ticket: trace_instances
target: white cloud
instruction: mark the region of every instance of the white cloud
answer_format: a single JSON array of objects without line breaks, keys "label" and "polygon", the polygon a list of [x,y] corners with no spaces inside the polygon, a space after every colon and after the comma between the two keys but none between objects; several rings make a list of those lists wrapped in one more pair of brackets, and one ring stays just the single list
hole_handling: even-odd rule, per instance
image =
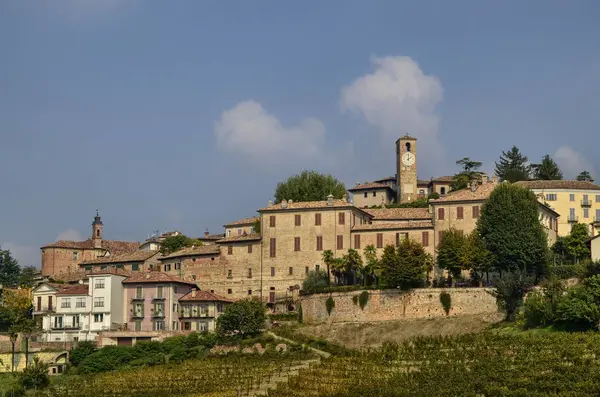
[{"label": "white cloud", "polygon": [[398,137],[408,134],[417,138],[421,159],[425,158],[427,162],[434,161],[442,164],[443,150],[438,140],[438,131],[439,119],[435,112],[436,106],[443,100],[443,88],[438,78],[424,73],[419,66],[411,57],[401,56],[373,57],[371,62],[375,70],[371,73],[361,76],[342,89],[340,103],[342,111],[348,112],[361,116],[370,124],[377,127],[386,145],[395,142]]},{"label": "white cloud", "polygon": [[594,166],[585,156],[568,146],[561,146],[555,153],[553,157],[563,172],[565,179],[573,179],[583,171],[589,171],[593,178],[596,176]]},{"label": "white cloud", "polygon": [[15,243],[9,242],[2,242],[0,246],[3,250],[9,250],[11,254],[18,262],[21,267],[30,266],[35,266],[40,269],[41,257],[41,252],[39,247],[28,245],[23,245]]},{"label": "white cloud", "polygon": [[58,234],[57,238],[56,236],[56,241],[62,240],[73,241],[84,241],[85,237],[78,231],[74,229],[68,229]]},{"label": "white cloud", "polygon": [[313,159],[322,153],[325,135],[325,129],[322,122],[314,118],[303,119],[297,126],[284,126],[278,118],[268,113],[257,101],[248,100],[239,103],[234,107],[223,112],[220,119],[214,125],[214,131],[220,148],[226,150],[242,154],[257,164],[277,164],[283,161],[292,161],[296,159]]}]

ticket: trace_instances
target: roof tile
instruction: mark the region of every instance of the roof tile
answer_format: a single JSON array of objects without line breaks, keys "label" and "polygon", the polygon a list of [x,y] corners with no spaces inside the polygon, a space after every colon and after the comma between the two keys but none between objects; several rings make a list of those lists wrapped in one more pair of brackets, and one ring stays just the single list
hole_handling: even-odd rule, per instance
[{"label": "roof tile", "polygon": [[229,302],[233,302],[232,300],[228,299],[207,291],[191,291],[179,299],[180,302],[205,301],[216,301]]},{"label": "roof tile", "polygon": [[56,293],[56,295],[88,295],[89,291],[89,285],[85,284],[79,284],[81,285],[76,285],[69,287],[71,288],[64,289]]},{"label": "roof tile", "polygon": [[451,192],[438,199],[428,201],[433,204],[448,202],[478,201],[482,201],[487,199],[491,193],[498,185],[497,183],[491,181],[484,184],[478,184],[474,192],[469,188]]},{"label": "roof tile", "polygon": [[383,208],[379,209],[366,209],[363,211],[367,212],[373,216],[373,220],[396,220],[427,219],[431,219],[428,208]]},{"label": "roof tile", "polygon": [[377,189],[390,189],[392,188],[388,185],[384,184],[375,182],[368,182],[370,183],[359,184],[347,190],[351,192],[354,191],[366,190]]},{"label": "roof tile", "polygon": [[556,189],[579,190],[600,190],[600,186],[588,181],[566,180],[535,180],[531,181],[521,181],[514,183],[519,186],[524,187],[531,189]]},{"label": "roof tile", "polygon": [[433,228],[433,225],[431,221],[410,221],[406,222],[401,222],[379,223],[356,225],[352,228],[353,232],[363,231],[380,230],[399,230],[414,229],[418,229]]},{"label": "roof tile", "polygon": [[131,273],[131,275],[122,282],[123,284],[140,283],[176,283],[189,285],[196,286],[196,284],[171,275],[166,273],[160,272],[141,272]]},{"label": "roof tile", "polygon": [[256,216],[255,217],[251,217],[238,220],[224,225],[224,227],[234,226],[245,225],[251,225],[260,220],[260,218]]},{"label": "roof tile", "polygon": [[[133,242],[110,240],[102,240],[102,249],[108,250],[113,254],[136,251],[141,244],[138,242]],[[75,241],[59,240],[54,243],[43,246],[42,248],[58,248],[81,249],[94,249],[94,243],[92,239],[89,239],[84,241]]]},{"label": "roof tile", "polygon": [[227,237],[217,241],[218,244],[225,243],[230,243],[246,241],[253,241],[262,239],[260,233],[253,233],[251,234],[246,234]]},{"label": "roof tile", "polygon": [[83,261],[78,265],[83,266],[93,264],[104,264],[117,263],[138,262],[142,262],[148,260],[154,256],[159,254],[159,251],[137,251],[133,252],[107,256],[87,261]]},{"label": "roof tile", "polygon": [[306,209],[318,209],[351,208],[356,208],[353,204],[343,200],[339,199],[334,199],[333,203],[330,207],[327,200],[320,201],[298,202],[288,203],[287,208],[283,208],[281,203],[275,204],[265,208],[259,209],[259,212],[278,211],[283,210]]},{"label": "roof tile", "polygon": [[178,251],[172,253],[168,255],[157,258],[160,260],[176,258],[183,257],[203,255],[211,255],[219,254],[221,249],[216,245],[213,244],[209,245],[204,245],[196,247],[192,247],[184,248]]}]

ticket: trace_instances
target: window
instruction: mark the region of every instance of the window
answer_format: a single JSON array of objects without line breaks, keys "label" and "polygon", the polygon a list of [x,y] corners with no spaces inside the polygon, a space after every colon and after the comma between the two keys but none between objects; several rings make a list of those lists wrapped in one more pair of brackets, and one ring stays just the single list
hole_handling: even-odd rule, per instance
[{"label": "window", "polygon": [[179,325],[177,321],[173,321],[172,324],[172,330],[177,330],[179,329]]},{"label": "window", "polygon": [[305,275],[308,275],[309,269],[309,268],[307,265],[305,268]]},{"label": "window", "polygon": [[443,231],[439,231],[438,236],[438,244],[442,242],[444,233]]},{"label": "window", "polygon": [[223,304],[221,303],[217,303],[217,312],[220,313],[223,311]]},{"label": "window", "polygon": [[585,218],[589,218],[589,208],[584,208],[583,211],[583,217]]},{"label": "window", "polygon": [[175,263],[174,265],[174,269],[176,270],[180,270],[181,268],[181,263],[177,262],[179,263]]},{"label": "window", "polygon": [[37,311],[41,311],[42,309],[42,298],[43,297],[39,296],[37,298]]},{"label": "window", "polygon": [[338,235],[337,238],[337,249],[339,250],[343,249],[343,235]]},{"label": "window", "polygon": [[94,300],[94,307],[98,307],[99,308],[104,307],[104,297],[95,297]]},{"label": "window", "polygon": [[441,187],[440,192],[441,195],[445,195],[446,193],[446,189],[445,187]]},{"label": "window", "polygon": [[444,220],[445,218],[445,212],[444,208],[439,208],[438,211],[438,220]]},{"label": "window", "polygon": [[61,308],[69,308],[71,307],[71,303],[70,298],[62,298],[61,301]]},{"label": "window", "polygon": [[289,269],[289,274],[290,276],[293,275],[293,267],[290,266]]},{"label": "window", "polygon": [[177,303],[173,303],[172,307],[172,311],[173,313],[177,313],[178,310]]},{"label": "window", "polygon": [[419,189],[419,194],[421,195],[425,195],[425,190],[421,189],[420,191]]},{"label": "window", "polygon": [[94,322],[97,323],[102,323],[104,319],[104,314],[102,313],[95,313],[94,316]]},{"label": "window", "polygon": [[584,194],[583,196],[583,200],[582,200],[584,204],[585,205],[589,205],[590,202],[588,194]]},{"label": "window", "polygon": [[323,249],[323,237],[321,236],[317,236],[316,239],[316,250],[318,251],[322,251]]},{"label": "window", "polygon": [[163,286],[157,286],[157,293],[156,297],[158,298],[162,298],[163,296]]},{"label": "window", "polygon": [[364,192],[364,198],[367,198],[368,196],[368,192]]},{"label": "window", "polygon": [[557,199],[557,194],[553,193],[547,193],[545,196],[546,201],[556,201]]},{"label": "window", "polygon": [[575,214],[575,210],[574,208],[570,208],[569,219],[570,220],[576,220]]},{"label": "window", "polygon": [[229,229],[227,230],[226,231],[226,237],[230,237],[231,235],[231,230]]},{"label": "window", "polygon": [[171,264],[165,264],[164,267],[164,271],[167,272],[171,270]]},{"label": "window", "polygon": [[138,299],[143,297],[143,287],[141,286],[137,286],[136,289],[136,298],[138,298]]},{"label": "window", "polygon": [[165,329],[164,321],[160,320],[162,321],[154,321],[153,324],[153,331],[161,331]]},{"label": "window", "polygon": [[297,214],[296,216],[295,214],[295,226],[301,226],[301,215]]},{"label": "window", "polygon": [[77,298],[76,299],[76,303],[75,307],[78,308],[85,308],[86,306],[86,299],[83,297],[79,297]]},{"label": "window", "polygon": [[48,310],[53,310],[53,298],[54,297],[50,296],[48,298]]},{"label": "window", "polygon": [[232,289],[228,289],[227,292],[228,294],[232,294]]},{"label": "window", "polygon": [[101,289],[105,288],[105,279],[103,278],[98,278],[100,279],[96,279],[95,284],[95,288],[97,289]]},{"label": "window", "polygon": [[271,277],[274,277],[275,275],[275,267],[271,267]]},{"label": "window", "polygon": [[400,244],[400,233],[396,233],[395,238],[396,241],[395,244],[397,248]]},{"label": "window", "polygon": [[270,238],[270,257],[272,258],[276,257],[276,238]]},{"label": "window", "polygon": [[575,196],[574,194],[570,194],[569,196],[569,200],[571,201],[575,201]]},{"label": "window", "polygon": [[232,269],[229,269],[227,274],[227,278],[229,279],[233,278],[232,273]]},{"label": "window", "polygon": [[372,194],[373,197],[376,197],[376,192],[375,190]]},{"label": "window", "polygon": [[252,269],[250,268],[249,267],[248,272],[247,278],[252,278]]},{"label": "window", "polygon": [[424,247],[428,247],[429,245],[429,232],[425,231],[423,232],[422,233],[422,244]]},{"label": "window", "polygon": [[376,247],[379,248],[383,248],[383,233],[377,233],[376,240]]},{"label": "window", "polygon": [[133,311],[133,315],[136,317],[142,317],[144,314],[144,307],[143,303],[135,303],[134,306]]},{"label": "window", "polygon": [[406,151],[409,152],[411,151],[411,146],[410,142],[406,142],[405,147],[406,147]]},{"label": "window", "polygon": [[232,255],[233,253],[233,246],[229,245],[231,246],[228,246],[228,255]]},{"label": "window", "polygon": [[596,209],[596,212],[595,221],[600,222],[600,209]]},{"label": "window", "polygon": [[320,226],[321,224],[321,214],[315,214],[315,226]]},{"label": "window", "polygon": [[253,247],[252,244],[249,244],[247,250],[249,251],[247,251],[250,255],[253,251]]},{"label": "window", "polygon": [[480,210],[480,207],[478,206],[473,206],[472,209],[472,216],[475,220],[476,219],[479,217]]},{"label": "window", "polygon": [[200,321],[202,322],[198,322],[198,327],[199,331],[208,331],[208,323],[205,321]]},{"label": "window", "polygon": [[237,232],[238,236],[239,236],[243,234],[243,229],[239,229],[237,230],[238,234]]},{"label": "window", "polygon": [[344,225],[345,223],[345,212],[344,214],[343,212],[338,214],[338,221],[339,225]]},{"label": "window", "polygon": [[354,234],[354,249],[360,249],[361,247],[360,234],[356,234],[355,236]]},{"label": "window", "polygon": [[132,264],[132,271],[139,271],[139,264]]},{"label": "window", "polygon": [[248,290],[248,295],[252,295],[252,290]]},{"label": "window", "polygon": [[294,251],[300,251],[300,237],[295,237],[294,240]]},{"label": "window", "polygon": [[464,211],[462,206],[458,206],[460,207],[457,207],[457,219],[464,219]]},{"label": "window", "polygon": [[54,317],[54,328],[58,328],[57,329],[63,328],[63,318],[61,317]]},{"label": "window", "polygon": [[276,227],[276,216],[272,215],[269,218],[269,226],[272,227]]},{"label": "window", "polygon": [[596,195],[595,198],[596,203],[600,203],[600,195]]},{"label": "window", "polygon": [[77,261],[78,259],[78,252],[73,252],[73,261]]},{"label": "window", "polygon": [[320,268],[320,265],[317,264],[316,266],[315,264],[315,268],[316,272],[319,272]]}]

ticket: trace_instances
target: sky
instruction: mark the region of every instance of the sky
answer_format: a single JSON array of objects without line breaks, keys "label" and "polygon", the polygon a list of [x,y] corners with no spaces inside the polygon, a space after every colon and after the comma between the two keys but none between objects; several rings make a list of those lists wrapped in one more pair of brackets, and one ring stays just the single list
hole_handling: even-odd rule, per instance
[{"label": "sky", "polygon": [[585,169],[600,179],[600,4],[597,0],[504,0],[326,1],[226,0],[4,0],[0,2],[0,247],[10,250],[22,265],[40,265],[40,247],[59,239],[87,239],[96,209],[103,218],[105,239],[144,241],[153,230],[178,230],[191,236],[222,232],[225,223],[253,215],[273,197],[276,183],[307,168],[331,174],[350,185],[395,174],[395,140],[406,133],[416,137],[419,179],[457,173],[456,160],[466,157],[483,162],[483,170],[491,173],[502,151],[517,145],[533,162],[550,153],[569,179]]}]

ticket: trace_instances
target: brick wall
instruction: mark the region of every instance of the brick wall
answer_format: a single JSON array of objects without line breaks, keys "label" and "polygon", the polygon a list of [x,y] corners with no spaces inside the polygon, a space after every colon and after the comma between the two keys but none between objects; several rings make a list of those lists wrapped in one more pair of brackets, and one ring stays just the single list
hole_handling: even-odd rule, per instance
[{"label": "brick wall", "polygon": [[370,296],[367,304],[362,311],[360,305],[353,303],[353,296],[359,295],[361,291],[338,293],[332,293],[331,295],[336,305],[329,316],[325,305],[330,294],[319,294],[301,297],[303,319],[304,323],[333,323],[356,322],[377,322],[394,320],[445,317],[446,314],[440,302],[440,294],[443,290],[451,295],[451,309],[448,315],[453,316],[496,313],[498,310],[495,298],[488,292],[492,289],[478,288],[461,288],[443,289],[432,288],[428,289],[416,289],[406,292],[393,290],[375,291],[369,291]]},{"label": "brick wall", "polygon": [[[42,274],[45,276],[73,273],[79,271],[78,263],[83,261],[96,259],[98,255],[105,251],[101,250],[84,249],[62,248],[44,248],[42,251]],[[76,261],[74,258],[74,253],[77,252]]]}]

